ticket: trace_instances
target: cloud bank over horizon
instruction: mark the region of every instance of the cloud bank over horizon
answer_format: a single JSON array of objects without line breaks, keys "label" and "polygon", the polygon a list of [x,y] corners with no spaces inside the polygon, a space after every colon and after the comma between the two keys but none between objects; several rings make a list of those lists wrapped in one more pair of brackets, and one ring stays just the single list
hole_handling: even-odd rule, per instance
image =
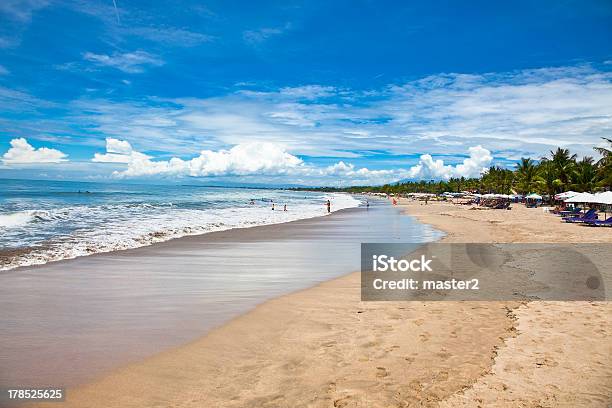
[{"label": "cloud bank over horizon", "polygon": [[284,147],[270,142],[249,142],[236,145],[226,150],[202,150],[198,156],[188,160],[173,157],[168,160],[156,160],[151,156],[135,151],[129,142],[112,138],[106,138],[106,153],[96,153],[91,161],[101,163],[125,164],[127,168],[113,171],[113,176],[118,178],[149,177],[158,175],[180,177],[241,176],[286,176],[286,181],[299,180],[304,184],[320,184],[335,179],[334,184],[345,184],[349,185],[386,183],[406,179],[440,179],[447,180],[452,177],[477,177],[487,170],[493,159],[489,151],[480,145],[468,148],[469,157],[464,159],[462,163],[452,166],[444,163],[442,159],[434,160],[430,154],[421,155],[418,164],[408,168],[398,168],[390,170],[371,170],[366,167],[357,168],[354,164],[343,161],[324,167],[308,164],[298,157],[286,151]]}]

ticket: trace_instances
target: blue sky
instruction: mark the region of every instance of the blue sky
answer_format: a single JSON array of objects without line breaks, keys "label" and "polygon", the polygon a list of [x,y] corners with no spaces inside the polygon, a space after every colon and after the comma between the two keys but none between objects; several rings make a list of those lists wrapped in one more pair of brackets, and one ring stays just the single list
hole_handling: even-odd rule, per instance
[{"label": "blue sky", "polygon": [[377,183],[407,178],[441,178],[476,175],[490,164],[510,166],[523,155],[540,156],[560,145],[584,155],[612,131],[612,2],[606,1],[451,2],[317,1],[247,2],[168,2],[115,0],[84,1],[2,0],[0,8],[0,177],[17,177],[102,180],[131,179],[173,180],[194,177],[207,181],[319,184]]}]

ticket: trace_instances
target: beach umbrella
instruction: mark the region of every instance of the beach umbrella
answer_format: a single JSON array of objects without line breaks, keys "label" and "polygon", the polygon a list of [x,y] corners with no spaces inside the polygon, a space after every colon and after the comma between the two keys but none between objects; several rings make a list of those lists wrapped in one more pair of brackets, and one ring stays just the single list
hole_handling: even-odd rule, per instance
[{"label": "beach umbrella", "polygon": [[612,191],[605,191],[607,192],[598,193],[594,195],[594,201],[592,202],[599,204],[603,204],[604,214],[604,220],[605,218],[606,220],[609,207],[612,205]]},{"label": "beach umbrella", "polygon": [[560,193],[554,196],[554,199],[563,201],[576,195],[580,193],[578,193],[573,191],[568,191],[566,192]]},{"label": "beach umbrella", "polygon": [[565,200],[565,203],[595,203],[595,195],[588,193],[580,193],[578,194]]},{"label": "beach umbrella", "polygon": [[604,192],[595,194],[593,199],[594,199],[593,203],[612,205],[612,191],[608,191]]},{"label": "beach umbrella", "polygon": [[534,193],[528,195],[524,198],[535,200],[542,200],[542,196]]}]

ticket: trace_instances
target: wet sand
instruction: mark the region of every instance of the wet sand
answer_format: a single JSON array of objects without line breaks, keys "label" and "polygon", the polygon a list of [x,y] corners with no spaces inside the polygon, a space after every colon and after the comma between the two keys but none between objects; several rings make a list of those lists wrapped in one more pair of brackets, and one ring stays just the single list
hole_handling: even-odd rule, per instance
[{"label": "wet sand", "polygon": [[[166,351],[113,372],[87,385],[69,390],[66,404],[52,404],[48,406],[99,407],[297,407],[420,407],[424,406],[577,407],[608,407],[612,401],[611,303],[605,302],[360,302],[360,275],[355,273],[322,283],[315,287],[274,299],[212,331],[208,335],[185,346]],[[507,212],[482,211],[446,204],[401,203],[403,209],[423,221],[447,232],[444,242],[557,242],[562,232],[574,242],[612,242],[608,232],[562,224],[553,216],[519,207]]]},{"label": "wet sand", "polygon": [[377,241],[396,240],[420,241],[434,239],[439,233],[414,221],[386,204],[370,208],[341,211],[328,216],[282,224],[219,232],[177,239],[147,247],[89,256],[35,267],[21,268],[0,273],[0,362],[0,386],[39,386],[51,384],[70,387],[88,382],[109,371],[199,338],[212,329],[252,309],[262,302],[345,274],[359,268],[360,239]]}]

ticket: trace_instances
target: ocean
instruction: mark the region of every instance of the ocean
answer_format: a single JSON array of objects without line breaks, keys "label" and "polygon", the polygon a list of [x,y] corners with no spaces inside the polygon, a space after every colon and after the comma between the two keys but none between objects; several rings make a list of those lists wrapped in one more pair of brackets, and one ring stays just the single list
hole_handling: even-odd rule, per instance
[{"label": "ocean", "polygon": [[[0,271],[28,265],[35,265],[99,253],[140,247],[184,236],[201,234],[216,231],[280,223],[326,215],[325,201],[330,199],[332,211],[360,206],[360,200],[350,195],[282,190],[211,187],[188,185],[158,185],[56,181],[0,180]],[[272,212],[272,202],[276,208]]]}]

